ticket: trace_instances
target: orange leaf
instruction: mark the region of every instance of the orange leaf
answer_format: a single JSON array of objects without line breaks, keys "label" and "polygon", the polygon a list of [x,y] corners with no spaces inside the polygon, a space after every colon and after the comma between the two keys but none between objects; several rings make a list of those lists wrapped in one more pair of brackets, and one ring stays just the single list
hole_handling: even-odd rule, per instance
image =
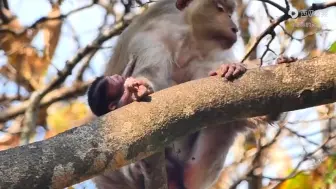
[{"label": "orange leaf", "polygon": [[[43,57],[45,61],[50,62],[50,61],[52,58],[56,49],[56,47],[58,43],[61,31],[62,21],[61,19],[53,19],[48,21],[43,24],[44,40],[45,46],[44,53]],[[60,5],[54,4],[51,11],[48,15],[48,18],[55,18],[60,16],[61,14],[59,6]]]},{"label": "orange leaf", "polygon": [[20,141],[20,138],[18,134],[9,134],[7,133],[3,135],[0,138],[0,150],[4,150],[14,147],[18,146]]}]

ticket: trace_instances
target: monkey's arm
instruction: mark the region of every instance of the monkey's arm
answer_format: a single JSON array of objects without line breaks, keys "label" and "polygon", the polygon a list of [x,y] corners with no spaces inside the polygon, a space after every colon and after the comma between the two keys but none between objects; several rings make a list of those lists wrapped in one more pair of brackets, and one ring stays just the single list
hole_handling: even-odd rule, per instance
[{"label": "monkey's arm", "polygon": [[223,168],[224,163],[228,150],[232,144],[237,131],[229,124],[227,124],[224,126],[203,129],[201,133],[200,131],[192,147],[192,150],[188,159],[185,163],[184,168],[184,184],[185,188],[200,189],[208,188],[217,179],[218,175]]},{"label": "monkey's arm", "polygon": [[135,65],[133,70],[132,77],[143,81],[148,84],[149,88],[153,89],[154,92],[158,91],[162,89],[170,87],[173,83],[171,79],[172,71],[172,53],[167,47],[164,43],[159,37],[157,33],[153,31],[143,32],[138,34],[130,44],[129,54],[133,57],[130,58],[135,60]]},{"label": "monkey's arm", "polygon": [[[160,40],[153,39],[153,35],[137,33],[134,40],[129,44],[130,48],[128,52],[122,52],[128,54],[123,54],[122,56],[129,55],[127,68],[132,68],[131,75],[134,80],[129,80],[131,87],[140,87],[138,88],[134,88],[142,92],[154,92],[169,87],[171,84],[170,73],[171,75],[171,53],[167,52],[166,47],[162,44]],[[120,170],[106,173],[96,178],[95,181],[99,189],[115,188],[130,189],[144,189],[144,179],[148,181],[146,167],[143,167],[143,161],[139,161],[134,164],[127,166]]]}]

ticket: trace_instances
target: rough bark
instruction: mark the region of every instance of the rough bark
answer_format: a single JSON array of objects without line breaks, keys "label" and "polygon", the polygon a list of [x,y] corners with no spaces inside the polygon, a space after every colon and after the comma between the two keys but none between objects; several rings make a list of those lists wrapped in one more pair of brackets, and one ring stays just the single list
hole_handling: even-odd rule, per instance
[{"label": "rough bark", "polygon": [[21,188],[28,185],[30,189],[39,188],[63,188],[90,178],[106,170],[114,170],[137,160],[150,156],[175,139],[206,126],[242,118],[264,115],[274,111],[289,111],[335,102],[336,98],[336,54],[299,62],[288,65],[273,66],[265,68],[250,70],[241,78],[233,82],[224,82],[222,78],[214,77],[193,81],[158,92],[150,96],[147,102],[136,102],[116,110],[90,123],[67,131],[47,140],[15,148],[0,152],[0,188],[8,189],[13,188]]}]

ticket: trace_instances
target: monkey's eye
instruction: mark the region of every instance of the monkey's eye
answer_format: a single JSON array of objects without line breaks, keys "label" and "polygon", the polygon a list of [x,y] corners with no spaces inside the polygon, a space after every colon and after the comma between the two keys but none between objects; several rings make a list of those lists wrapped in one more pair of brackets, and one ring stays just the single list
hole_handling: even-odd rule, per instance
[{"label": "monkey's eye", "polygon": [[216,2],[216,6],[218,10],[218,11],[223,12],[225,12],[224,6],[220,3],[218,2]]}]

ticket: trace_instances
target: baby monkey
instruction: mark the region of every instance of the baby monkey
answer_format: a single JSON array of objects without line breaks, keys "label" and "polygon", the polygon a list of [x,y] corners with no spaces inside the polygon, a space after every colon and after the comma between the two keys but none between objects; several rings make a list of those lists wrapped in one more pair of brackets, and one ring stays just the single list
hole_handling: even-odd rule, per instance
[{"label": "baby monkey", "polygon": [[[110,76],[103,76],[96,78],[88,90],[88,102],[92,111],[96,116],[100,116],[126,105],[134,101],[138,101],[153,93],[153,89],[145,80],[132,77],[125,77],[117,74]],[[107,176],[96,177],[96,181],[102,178],[109,178],[110,181],[115,183],[122,182],[119,176],[128,175],[132,175],[131,180],[127,182],[136,187],[141,185],[143,189],[144,179],[147,176],[147,165],[146,160],[141,160],[123,168],[116,172],[109,177]],[[169,188],[183,189],[184,188],[183,184],[182,167],[173,157],[166,156],[166,169],[167,171]],[[167,150],[165,154],[169,153]],[[129,186],[131,189],[133,186]]]},{"label": "baby monkey", "polygon": [[100,116],[105,114],[116,109],[126,105],[134,101],[138,101],[152,93],[153,93],[153,89],[148,85],[146,81],[139,79],[131,77],[126,77],[116,74],[111,76],[103,76],[96,78],[92,84],[89,88],[88,93],[88,103],[92,111],[96,116]]},{"label": "baby monkey", "polygon": [[[147,83],[145,79],[129,77],[125,77],[117,74],[110,76],[101,76],[95,79],[91,85],[88,90],[88,103],[92,112],[97,116],[103,115],[109,112],[126,105],[134,101],[139,101],[145,97],[153,93],[154,91],[150,84]],[[217,75],[223,77],[228,80],[230,80],[246,72],[246,68],[239,64],[224,64],[218,70],[209,72],[209,76],[215,76]]]}]

